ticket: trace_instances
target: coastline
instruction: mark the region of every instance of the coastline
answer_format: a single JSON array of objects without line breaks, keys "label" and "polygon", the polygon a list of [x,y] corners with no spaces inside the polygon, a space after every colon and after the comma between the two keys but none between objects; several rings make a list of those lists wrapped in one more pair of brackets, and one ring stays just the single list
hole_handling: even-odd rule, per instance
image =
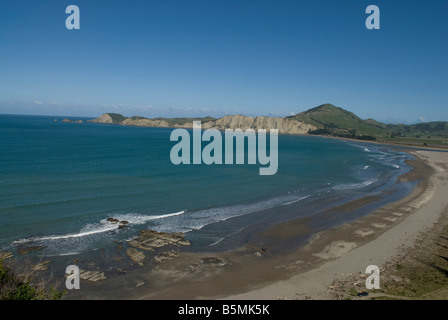
[{"label": "coastline", "polygon": [[[197,253],[181,252],[174,258],[158,264],[149,270],[145,268],[132,270],[128,272],[126,277],[116,277],[100,283],[87,284],[85,291],[68,295],[67,299],[168,299],[332,299],[331,283],[347,274],[364,272],[367,265],[374,264],[381,265],[405,246],[411,246],[416,234],[437,218],[439,209],[432,210],[431,219],[425,219],[425,225],[413,222],[416,218],[421,219],[421,213],[416,213],[435,196],[445,204],[445,199],[440,197],[439,176],[447,173],[448,168],[434,166],[434,152],[424,151],[410,151],[417,158],[409,163],[415,168],[399,178],[402,182],[421,180],[409,196],[389,204],[357,220],[317,233],[309,243],[294,251],[282,252],[270,249],[285,242],[297,240],[307,232],[307,218],[299,218],[276,225],[254,235],[244,247],[226,252],[203,252]],[[338,207],[334,207],[330,210],[352,210],[365,204],[377,200],[373,197],[363,197]]]},{"label": "coastline", "polygon": [[303,134],[309,136],[316,136],[324,138],[341,140],[361,143],[365,143],[374,144],[387,147],[403,149],[410,150],[420,150],[437,151],[448,152],[448,146],[439,145],[435,146],[428,146],[413,144],[409,143],[409,144],[404,143],[404,141],[388,141],[384,140],[380,141],[374,140],[363,140],[333,136],[321,135],[317,135]]},{"label": "coastline", "polygon": [[[401,200],[386,206],[355,223],[346,225],[339,230],[333,230],[314,241],[314,246],[325,237],[325,242],[330,242],[322,253],[326,253],[329,261],[317,267],[305,272],[298,273],[286,280],[278,281],[269,285],[239,294],[227,296],[226,299],[337,299],[337,283],[351,280],[355,276],[365,275],[365,268],[369,265],[377,265],[383,272],[386,265],[401,255],[405,251],[414,247],[417,240],[422,238],[425,232],[431,232],[431,228],[436,224],[447,224],[445,213],[448,209],[448,202],[445,192],[448,185],[448,154],[426,151],[412,151],[411,153],[424,161],[424,165],[431,166],[431,175],[423,179],[415,189],[412,194]],[[404,175],[401,179],[418,179],[418,165],[414,163],[415,167],[408,175]],[[353,232],[365,239],[352,242],[348,239],[353,239]],[[372,221],[382,219],[381,224]]]}]

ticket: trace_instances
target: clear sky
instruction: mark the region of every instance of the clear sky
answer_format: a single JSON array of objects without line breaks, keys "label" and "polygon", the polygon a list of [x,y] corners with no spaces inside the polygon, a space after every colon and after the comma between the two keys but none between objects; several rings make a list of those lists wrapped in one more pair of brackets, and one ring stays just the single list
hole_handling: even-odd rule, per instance
[{"label": "clear sky", "polygon": [[[408,122],[448,120],[448,1],[444,0],[336,0],[158,0],[87,0],[1,0],[0,5],[0,113],[60,115],[73,116],[97,116],[105,112],[118,112],[126,116],[139,115],[151,117],[197,116],[235,114],[284,116],[300,112],[324,103],[330,103],[353,112],[361,117],[390,122]],[[365,27],[366,7],[371,4],[378,5],[381,15],[380,30],[369,30]],[[72,3],[80,8],[80,30],[67,30],[65,8]]]}]

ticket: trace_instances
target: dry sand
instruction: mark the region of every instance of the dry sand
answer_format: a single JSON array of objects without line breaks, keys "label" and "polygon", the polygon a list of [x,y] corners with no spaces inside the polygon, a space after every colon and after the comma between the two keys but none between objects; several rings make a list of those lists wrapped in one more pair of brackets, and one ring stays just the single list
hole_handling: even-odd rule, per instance
[{"label": "dry sand", "polygon": [[[344,233],[339,232],[340,239],[335,238],[321,251],[313,255],[328,261],[316,268],[296,274],[285,280],[281,280],[259,288],[242,293],[228,296],[227,299],[253,299],[257,300],[272,299],[333,299],[331,286],[334,280],[341,280],[354,274],[365,273],[367,265],[376,265],[380,267],[408,248],[413,246],[419,234],[428,230],[436,223],[438,223],[441,215],[448,207],[448,153],[429,151],[412,151],[413,154],[422,159],[434,170],[423,186],[407,198],[385,207],[363,220],[345,227]],[[351,236],[359,237],[359,241],[347,241],[347,237],[351,231]],[[372,222],[376,215],[385,222]],[[412,175],[419,174],[414,172],[402,179],[413,179]],[[366,242],[362,242],[366,238],[371,238]]]}]

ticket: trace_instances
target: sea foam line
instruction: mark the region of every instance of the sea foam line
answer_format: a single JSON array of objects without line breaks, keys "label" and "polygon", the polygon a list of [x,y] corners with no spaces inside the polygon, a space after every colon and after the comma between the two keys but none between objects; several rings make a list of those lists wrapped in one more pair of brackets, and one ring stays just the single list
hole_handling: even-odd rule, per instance
[{"label": "sea foam line", "polygon": [[226,238],[224,237],[222,238],[221,238],[217,241],[209,245],[209,247],[213,246],[221,242]]},{"label": "sea foam line", "polygon": [[[20,244],[32,242],[58,240],[65,239],[78,238],[87,236],[111,231],[115,230],[119,228],[119,224],[110,222],[105,219],[101,220],[99,225],[97,224],[90,224],[83,228],[79,233],[75,233],[63,235],[58,235],[42,237],[32,237],[18,240],[13,242],[13,244]],[[156,220],[179,215],[184,214],[186,210],[178,212],[163,215],[149,216],[130,214],[121,215],[119,220],[125,220],[129,222],[129,224],[141,224],[147,221]],[[86,229],[86,231],[82,231]]]},{"label": "sea foam line", "polygon": [[298,202],[305,199],[309,197],[311,195],[307,195],[305,196],[300,198],[289,202],[287,202],[281,205],[283,206]]},{"label": "sea foam line", "polygon": [[332,189],[335,190],[346,190],[359,188],[366,187],[376,182],[378,180],[376,179],[372,179],[358,183],[349,184],[345,184],[333,187]]}]

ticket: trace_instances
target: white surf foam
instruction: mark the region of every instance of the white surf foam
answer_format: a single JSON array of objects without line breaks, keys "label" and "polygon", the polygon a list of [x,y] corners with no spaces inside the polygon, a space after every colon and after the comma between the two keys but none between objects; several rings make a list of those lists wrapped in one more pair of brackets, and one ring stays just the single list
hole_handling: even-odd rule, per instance
[{"label": "white surf foam", "polygon": [[177,220],[177,218],[172,218],[176,220],[167,221],[163,221],[158,225],[151,227],[158,231],[173,232],[188,232],[194,230],[199,230],[211,224],[218,222],[222,222],[232,218],[238,217],[275,207],[297,202],[309,197],[311,195],[302,196],[298,198],[298,194],[294,193],[279,197],[265,200],[263,201],[250,204],[211,208],[194,211],[190,211],[187,219]]},{"label": "white surf foam", "polygon": [[307,195],[307,196],[302,197],[292,201],[287,202],[281,205],[283,206],[298,202],[305,199],[309,197],[311,195]]},{"label": "white surf foam", "polygon": [[219,240],[209,245],[209,247],[213,246],[223,241],[225,238],[220,238]]},{"label": "white surf foam", "polygon": [[[80,238],[97,234],[104,233],[117,230],[119,227],[119,223],[112,223],[106,219],[102,219],[99,223],[95,223],[89,224],[84,227],[77,233],[73,233],[62,235],[55,235],[39,237],[31,237],[14,241],[13,244],[22,244],[32,242],[47,241],[68,239],[75,238]],[[155,216],[136,214],[128,214],[116,215],[115,218],[121,221],[128,221],[129,225],[136,224],[143,224],[148,221],[153,220],[157,220],[180,215],[186,211],[181,211],[179,212],[172,213],[161,215],[153,215]]]},{"label": "white surf foam", "polygon": [[359,183],[345,184],[339,185],[332,188],[335,190],[347,190],[360,188],[369,186],[377,181],[377,179],[371,179]]},{"label": "white surf foam", "polygon": [[[131,224],[137,225],[146,223],[147,222],[153,220],[157,220],[166,218],[180,215],[186,212],[186,210],[178,212],[161,215],[144,215],[135,213],[123,214],[114,216],[114,219],[115,218],[121,221],[128,221],[130,225]],[[105,219],[100,221],[103,223],[108,221]]]}]

